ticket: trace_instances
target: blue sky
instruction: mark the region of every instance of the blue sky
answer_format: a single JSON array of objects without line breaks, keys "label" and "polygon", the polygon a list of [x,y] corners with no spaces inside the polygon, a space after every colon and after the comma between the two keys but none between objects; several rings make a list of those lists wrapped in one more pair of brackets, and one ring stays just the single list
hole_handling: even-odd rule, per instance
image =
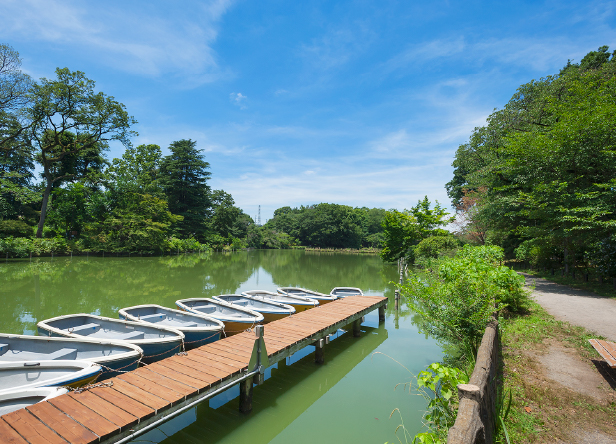
[{"label": "blue sky", "polygon": [[[505,104],[520,84],[557,72],[570,59],[578,62],[587,52],[605,44],[616,50],[616,1],[511,1],[507,2],[461,1],[226,1],[111,1],[1,0],[0,42],[12,45],[23,57],[23,70],[36,78],[53,77],[56,66],[82,71],[97,83],[97,89],[121,101],[138,122],[133,144],[156,143],[166,152],[170,142],[184,138],[196,140],[211,165],[211,187],[232,193],[237,205],[254,217],[260,204],[263,223],[276,208],[325,202],[383,208],[409,208],[425,195],[449,205],[443,184],[451,179],[454,150],[467,140],[473,128],[484,124],[489,112]],[[123,147],[114,145],[108,156],[120,157]]]}]

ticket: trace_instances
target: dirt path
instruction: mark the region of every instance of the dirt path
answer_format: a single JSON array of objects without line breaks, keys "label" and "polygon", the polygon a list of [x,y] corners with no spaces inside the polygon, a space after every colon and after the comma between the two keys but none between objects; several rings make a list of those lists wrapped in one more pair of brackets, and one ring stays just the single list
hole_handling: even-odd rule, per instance
[{"label": "dirt path", "polygon": [[527,285],[535,284],[533,295],[534,299],[558,320],[566,321],[573,325],[580,326],[605,337],[609,340],[616,341],[616,300],[599,296],[591,292],[571,288],[567,286],[554,283],[541,278],[536,278],[527,274],[521,273],[525,276]]},{"label": "dirt path", "polygon": [[[563,431],[549,441],[558,444],[616,444],[616,432],[610,423],[614,416],[608,413],[614,411],[616,404],[616,372],[608,367],[598,355],[594,359],[584,355],[558,334],[529,350],[519,351],[528,360],[522,376],[523,384],[527,384],[526,393],[539,391],[543,394],[537,397],[535,406],[543,417],[547,426],[551,421],[556,421],[555,431]],[[532,296],[549,313],[557,319],[581,327],[605,337],[609,340],[616,341],[616,300],[601,297],[589,292],[554,283],[543,279],[524,274],[527,286],[535,286]],[[589,420],[588,413],[596,417],[597,408],[605,413],[601,420]],[[583,405],[591,406],[588,411],[578,407]]]}]

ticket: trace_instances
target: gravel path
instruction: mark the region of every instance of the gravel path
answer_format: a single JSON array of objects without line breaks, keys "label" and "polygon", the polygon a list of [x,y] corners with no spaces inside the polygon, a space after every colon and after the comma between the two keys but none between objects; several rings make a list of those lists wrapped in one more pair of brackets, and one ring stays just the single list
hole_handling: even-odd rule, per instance
[{"label": "gravel path", "polygon": [[573,325],[581,326],[612,341],[616,341],[616,300],[599,296],[591,292],[572,288],[567,286],[554,283],[540,278],[536,278],[525,273],[521,273],[526,279],[526,284],[531,285],[535,282],[535,288],[532,294],[535,300],[557,319],[567,321]]}]

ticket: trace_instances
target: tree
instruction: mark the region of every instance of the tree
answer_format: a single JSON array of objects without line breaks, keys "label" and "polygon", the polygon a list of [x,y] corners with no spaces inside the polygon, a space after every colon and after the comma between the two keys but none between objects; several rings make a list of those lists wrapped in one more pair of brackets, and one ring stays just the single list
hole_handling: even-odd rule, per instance
[{"label": "tree", "polygon": [[18,112],[27,102],[27,93],[32,83],[30,77],[20,71],[21,60],[17,51],[7,45],[0,44],[0,220],[7,217],[16,217],[22,204],[31,203],[37,201],[37,194],[31,190],[30,183],[34,166],[31,154],[23,143],[21,135],[27,127],[24,116]]},{"label": "tree", "polygon": [[454,203],[460,203],[465,195],[475,200],[469,207],[473,221],[479,222],[488,238],[498,239],[503,246],[509,242],[519,258],[533,261],[557,258],[565,263],[565,267],[579,260],[593,261],[593,255],[598,255],[616,228],[616,178],[615,136],[613,129],[616,125],[616,61],[605,46],[585,56],[579,66],[569,62],[559,74],[522,85],[503,109],[493,112],[485,127],[475,129],[468,144],[461,146],[456,155],[454,179],[448,185],[448,192]]},{"label": "tree", "polygon": [[408,210],[401,212],[397,210],[391,210],[386,213],[383,221],[384,247],[380,256],[387,261],[393,261],[406,257],[410,262],[414,261],[414,248],[421,240],[434,235],[448,235],[449,233],[441,227],[451,223],[455,217],[446,217],[450,215],[438,204],[437,200],[433,208],[426,195],[423,200],[418,201],[417,205]]},{"label": "tree", "polygon": [[299,238],[302,244],[320,247],[349,248],[360,248],[363,235],[363,223],[362,216],[356,212],[352,207],[334,204],[322,203],[312,207],[306,208],[300,218]]},{"label": "tree", "polygon": [[247,227],[246,223],[252,223],[252,219],[248,216],[244,214],[242,210],[234,205],[235,203],[232,195],[221,190],[215,190],[211,193],[212,215],[209,221],[209,225],[211,232],[225,238],[232,238],[230,237],[241,238],[246,237],[247,233]]},{"label": "tree", "polygon": [[206,230],[206,218],[210,215],[211,205],[209,195],[210,189],[207,182],[211,174],[208,170],[210,164],[204,160],[204,156],[196,147],[196,141],[182,139],[172,143],[169,147],[171,154],[163,158],[160,170],[162,184],[168,199],[169,209],[173,214],[181,215],[183,219],[177,226],[178,231],[185,237],[195,236],[203,238]]},{"label": "tree", "polygon": [[418,243],[421,238],[421,231],[416,219],[410,211],[406,210],[402,212],[394,209],[386,212],[383,222],[384,238],[384,247],[380,254],[384,261],[395,261],[408,255],[412,247]]},{"label": "tree", "polygon": [[24,116],[18,112],[28,101],[28,92],[32,84],[30,77],[26,74],[22,73],[20,69],[21,64],[21,60],[18,52],[8,45],[0,44],[0,149],[7,150],[12,145],[7,142],[14,142],[28,127],[27,123],[24,124]]},{"label": "tree", "polygon": [[[116,140],[130,146],[129,138],[134,132],[129,131],[130,125],[137,122],[126,113],[124,105],[101,92],[94,93],[95,82],[85,77],[85,73],[78,71],[72,72],[66,68],[56,70],[57,80],[41,79],[40,83],[33,85],[28,94],[30,105],[24,111],[30,124],[24,135],[31,145],[37,161],[42,167],[45,184],[38,227],[36,237],[42,236],[50,193],[55,183],[63,180],[80,178],[89,171],[89,161],[100,158],[109,140]],[[78,159],[84,162],[79,169],[66,170],[66,162],[71,159]]]},{"label": "tree", "polygon": [[160,171],[162,156],[160,146],[153,144],[148,145],[140,145],[135,148],[128,146],[120,159],[117,158],[113,159],[112,164],[106,171],[107,181],[107,187],[111,190],[112,198],[116,206],[125,206],[130,205],[125,201],[138,194],[155,196],[159,198],[166,198],[161,182]]}]

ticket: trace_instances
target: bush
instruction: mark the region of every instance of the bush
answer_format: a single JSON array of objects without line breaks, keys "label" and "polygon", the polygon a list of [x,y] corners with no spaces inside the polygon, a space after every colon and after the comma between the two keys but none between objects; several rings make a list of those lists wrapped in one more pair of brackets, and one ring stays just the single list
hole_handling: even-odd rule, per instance
[{"label": "bush", "polygon": [[27,257],[31,254],[37,256],[43,254],[61,254],[71,251],[65,239],[61,237],[51,238],[36,238],[35,239],[6,237],[8,238],[0,239],[0,253],[12,257]]},{"label": "bush", "polygon": [[521,309],[528,297],[523,287],[524,278],[507,267],[498,265],[503,257],[503,251],[500,247],[490,246],[473,247],[466,244],[453,258],[442,258],[436,262],[436,266],[421,276],[414,274],[409,278],[406,285],[401,286],[402,293],[406,296],[410,304],[425,320],[422,330],[440,340],[450,343],[464,345],[475,353],[485,328],[494,312],[509,307],[512,311]]},{"label": "bush", "polygon": [[452,236],[432,236],[422,240],[414,249],[416,259],[417,258],[436,258],[458,248],[461,242]]},{"label": "bush", "polygon": [[33,235],[33,228],[21,220],[2,220],[0,223],[0,237],[29,237]]}]

